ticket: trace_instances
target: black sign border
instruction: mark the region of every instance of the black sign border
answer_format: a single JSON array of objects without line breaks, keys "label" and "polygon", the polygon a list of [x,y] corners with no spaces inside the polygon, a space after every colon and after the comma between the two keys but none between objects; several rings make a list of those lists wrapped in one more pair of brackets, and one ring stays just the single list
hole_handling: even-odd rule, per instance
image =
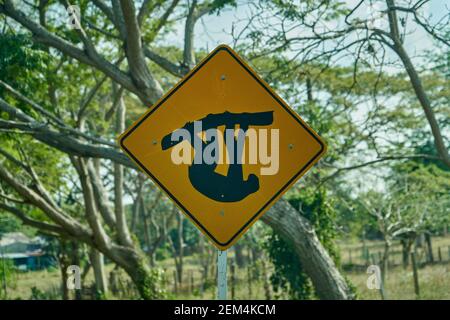
[{"label": "black sign border", "polygon": [[[268,205],[276,198],[285,191],[287,187],[303,173],[306,168],[320,156],[327,146],[319,139],[315,135],[308,126],[307,126],[294,115],[292,110],[285,105],[280,98],[275,95],[270,88],[265,85],[238,57],[236,57],[235,53],[226,46],[219,46],[190,73],[183,79],[161,100],[128,131],[119,139],[120,145],[125,152],[151,177],[153,181],[157,183],[159,187],[163,189],[191,219],[195,221],[198,226],[216,243],[221,246],[226,246],[233,242],[236,237],[251,224],[260,213],[265,210]],[[318,153],[307,162],[275,195],[268,201],[226,242],[220,242],[196,219],[194,215],[190,213],[162,183],[129,151],[124,144],[124,140],[144,121],[193,76],[211,59],[220,51],[225,51],[229,54],[270,94],[274,100],[290,114],[316,141],[320,144],[321,148]]]}]

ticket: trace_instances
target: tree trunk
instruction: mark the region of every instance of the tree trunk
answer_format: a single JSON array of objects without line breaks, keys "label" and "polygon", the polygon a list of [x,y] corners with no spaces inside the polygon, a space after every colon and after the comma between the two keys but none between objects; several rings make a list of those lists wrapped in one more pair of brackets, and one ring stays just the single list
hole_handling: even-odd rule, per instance
[{"label": "tree trunk", "polygon": [[130,276],[138,291],[141,298],[145,300],[152,300],[160,298],[161,296],[159,293],[160,289],[156,287],[159,285],[155,283],[156,279],[152,276],[151,271],[145,261],[143,261],[135,265],[133,261],[133,267],[129,270],[126,271]]},{"label": "tree trunk", "polygon": [[136,194],[133,205],[132,206],[132,211],[131,228],[130,226],[131,232],[135,233],[136,231],[136,227],[138,223],[138,217],[139,219],[141,209],[140,208],[141,205],[144,205],[143,197],[144,191],[143,189],[145,178],[142,174],[138,173],[138,178]]},{"label": "tree trunk", "polygon": [[104,256],[100,252],[95,249],[91,249],[90,255],[90,259],[91,263],[94,273],[95,285],[97,294],[99,294],[102,296],[106,295],[108,291],[108,287],[107,282],[104,265]]},{"label": "tree trunk", "polygon": [[[80,246],[77,242],[76,242],[71,242],[72,258],[72,265],[75,265],[81,268]],[[76,289],[75,292],[75,299],[78,300],[82,300],[82,297],[81,290]],[[82,274],[81,277],[83,276]]]},{"label": "tree trunk", "polygon": [[427,232],[426,234],[425,232],[425,238],[427,249],[428,262],[430,263],[434,263],[434,256],[433,252],[432,243],[431,235]]},{"label": "tree trunk", "polygon": [[388,265],[390,250],[391,245],[390,240],[385,240],[383,256],[381,260],[382,267],[381,265],[382,273],[382,279],[383,285],[385,284],[385,280],[388,272]]},{"label": "tree trunk", "polygon": [[145,208],[145,204],[143,198],[141,198],[140,201],[141,202],[140,209],[140,215],[142,219],[144,232],[144,239],[146,246],[147,247],[145,251],[149,255],[151,266],[154,267],[154,261],[152,258],[152,253],[151,255],[152,249],[152,242],[151,240],[149,227],[148,218]]},{"label": "tree trunk", "polygon": [[[180,286],[183,282],[183,267],[184,253],[183,232],[183,220],[181,214],[178,214],[178,223],[177,227],[178,243],[178,255],[177,259],[175,259],[176,263],[177,275]],[[176,250],[174,250],[174,251],[176,255]]]},{"label": "tree trunk", "polygon": [[405,269],[409,266],[409,262],[412,244],[414,243],[415,238],[411,237],[409,237],[401,240],[402,248],[402,264],[404,269]]},{"label": "tree trunk", "polygon": [[416,250],[418,248],[422,248],[425,241],[424,239],[424,235],[422,232],[416,239],[415,246]]},{"label": "tree trunk", "polygon": [[[114,205],[118,236],[121,244],[126,245],[130,245],[132,243],[128,228],[125,215],[123,201],[123,179],[124,173],[122,165],[114,162]],[[118,101],[116,119],[116,125],[115,130],[117,134],[122,133],[125,129],[125,117],[126,109],[123,98],[122,94],[117,90],[116,85],[113,85],[113,90],[115,94],[119,94],[120,96]]]},{"label": "tree trunk", "polygon": [[62,263],[61,264],[61,259],[59,262],[60,266],[61,276],[61,281],[62,299],[65,300],[70,300],[70,295],[69,290],[67,286],[68,276],[66,272],[67,270],[67,266],[69,266]]},{"label": "tree trunk", "polygon": [[67,284],[68,280],[68,276],[67,271],[68,267],[70,264],[70,259],[67,254],[67,246],[65,242],[64,241],[60,241],[60,249],[58,253],[57,252],[57,257],[60,269],[61,275],[61,287],[62,299],[65,300],[70,300],[70,292]]},{"label": "tree trunk", "polygon": [[408,248],[408,239],[403,239],[401,240],[402,250],[402,265],[405,270],[408,267],[409,263],[409,257],[410,245]]},{"label": "tree trunk", "polygon": [[262,264],[262,270],[263,280],[263,284],[265,295],[265,299],[268,300],[272,300],[272,295],[271,291],[270,278],[268,267],[268,264],[266,259],[263,259],[261,260]]},{"label": "tree trunk", "polygon": [[285,200],[281,199],[264,215],[262,216],[262,220],[270,226],[286,240],[293,244],[296,252],[301,259],[303,268],[312,281],[317,295],[322,299],[333,299],[337,300],[352,299],[353,295],[343,277],[338,270],[333,261],[319,241],[309,221],[303,217]]},{"label": "tree trunk", "polygon": [[205,247],[205,239],[201,236],[199,246],[200,262],[202,270],[201,289],[201,293],[203,294],[205,288],[207,283],[209,272],[209,267],[210,267],[212,263],[211,258],[213,256],[209,249]]},{"label": "tree trunk", "polygon": [[257,246],[254,245],[250,247],[251,256],[251,260],[252,264],[256,266],[258,262],[259,262],[262,255],[262,250]]},{"label": "tree trunk", "polygon": [[144,254],[138,250],[122,247],[118,250],[114,250],[114,252],[108,252],[108,258],[114,261],[121,267],[122,267],[132,280],[141,298],[145,300],[150,300],[162,298],[164,294],[161,289],[156,276],[152,274],[150,267],[148,265]]},{"label": "tree trunk", "polygon": [[243,245],[238,242],[239,243],[234,244],[233,248],[234,248],[235,253],[235,257],[236,263],[239,268],[243,268],[245,265],[245,258],[243,254]]},{"label": "tree trunk", "polygon": [[135,200],[134,198],[134,202],[132,205],[132,211],[131,224],[130,229],[132,233],[134,233],[136,232],[136,228],[139,212],[140,210],[139,205],[140,207],[139,195]]}]

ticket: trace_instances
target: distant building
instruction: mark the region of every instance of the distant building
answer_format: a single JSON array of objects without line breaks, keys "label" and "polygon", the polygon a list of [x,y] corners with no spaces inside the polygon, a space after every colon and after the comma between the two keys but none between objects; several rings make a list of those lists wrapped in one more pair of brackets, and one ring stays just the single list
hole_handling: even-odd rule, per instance
[{"label": "distant building", "polygon": [[45,252],[46,242],[42,237],[36,237],[32,239],[19,232],[15,232],[13,233],[8,233],[3,235],[0,240],[0,259],[11,260],[18,269],[23,271],[38,270],[48,267],[54,264],[51,256]]}]

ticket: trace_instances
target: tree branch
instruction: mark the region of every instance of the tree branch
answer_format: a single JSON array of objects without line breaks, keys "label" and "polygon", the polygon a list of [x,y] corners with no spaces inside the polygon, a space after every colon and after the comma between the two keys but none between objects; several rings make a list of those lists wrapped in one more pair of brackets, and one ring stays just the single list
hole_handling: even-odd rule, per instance
[{"label": "tree branch", "polygon": [[37,122],[32,118],[21,111],[7,104],[4,100],[0,98],[0,110],[8,113],[12,117],[17,117],[24,122],[19,123],[10,121],[0,120],[0,128],[17,128],[27,130],[27,132],[38,140],[46,144],[70,155],[82,156],[83,157],[102,158],[109,159],[113,161],[124,165],[128,167],[135,168],[135,165],[122,153],[112,148],[95,145],[77,139],[62,133],[53,131],[48,128],[46,124]]},{"label": "tree branch", "polygon": [[0,203],[0,208],[11,213],[18,218],[25,224],[42,231],[47,233],[61,235],[65,236],[69,236],[64,229],[57,225],[47,223],[36,220],[29,217],[22,211],[15,207],[10,206],[1,202]]},{"label": "tree branch", "polygon": [[[115,229],[116,225],[116,222],[113,210],[110,202],[108,198],[107,193],[100,178],[99,173],[95,169],[92,163],[88,161],[87,167],[92,185],[95,199],[98,208],[103,218],[106,223],[111,229]],[[95,160],[98,161],[98,159]]]},{"label": "tree branch", "polygon": [[192,69],[195,65],[194,42],[194,31],[195,25],[197,18],[195,13],[197,5],[197,0],[193,0],[189,8],[188,13],[185,24],[184,44],[183,59],[183,63],[187,68]]},{"label": "tree branch", "polygon": [[[117,227],[118,237],[121,244],[130,246],[132,243],[131,238],[128,227],[123,202],[123,182],[124,169],[121,164],[114,163],[113,169],[114,171],[114,209],[116,223]],[[121,93],[119,97],[116,115],[116,119],[115,130],[116,134],[119,134],[125,130],[125,118],[126,108],[125,104],[123,100],[123,96]],[[116,86],[113,85],[113,93],[116,94],[118,90]]]},{"label": "tree branch", "polygon": [[87,167],[87,162],[90,160],[86,160],[79,158],[71,157],[71,161],[77,171],[82,188],[82,195],[83,193],[85,211],[86,219],[90,226],[93,231],[93,235],[98,245],[103,248],[109,249],[111,242],[104,229],[100,221],[100,218],[96,207],[94,198],[94,194]]},{"label": "tree branch", "polygon": [[113,80],[123,86],[128,90],[138,95],[138,96],[142,95],[129,76],[117,67],[98,55],[90,56],[85,52],[64,39],[54,35],[38,24],[27,18],[27,16],[22,12],[14,7],[11,0],[4,0],[4,4],[0,6],[0,12],[10,17],[19,23],[28,30],[33,33],[35,41],[45,45],[56,49],[81,62],[96,68],[104,73]]},{"label": "tree branch", "polygon": [[[366,162],[345,167],[339,167],[335,172],[321,180],[321,183],[324,183],[329,180],[334,178],[338,175],[345,171],[348,171],[362,168],[368,166],[376,164],[381,162],[397,160],[412,159],[424,159],[437,160],[441,160],[441,158],[434,156],[426,154],[419,154],[415,155],[410,155],[388,156],[383,156],[376,159],[372,160]],[[328,166],[330,165],[324,164]]]},{"label": "tree branch", "polygon": [[[48,119],[58,129],[63,132],[68,132],[84,138],[89,141],[113,147],[117,147],[114,143],[97,137],[93,137],[66,125],[61,119],[46,110],[46,109],[35,102],[27,98],[4,82],[0,80],[0,85],[10,92],[21,101],[28,104],[39,113]],[[16,127],[20,129],[33,131],[39,128],[44,128],[49,125],[46,123],[40,123],[35,120],[21,111],[7,104],[4,100],[0,98],[0,108],[14,116],[19,115],[20,119],[26,123],[15,123],[11,121],[2,121],[2,127],[7,128],[9,122],[12,128]]]},{"label": "tree branch", "polygon": [[140,28],[136,17],[134,4],[132,0],[120,0],[121,7],[125,25],[126,43],[126,50],[127,58],[133,81],[139,90],[139,94],[138,94],[143,101],[148,104],[152,104],[163,95],[163,91],[160,85],[152,75],[149,70],[145,62],[142,45]]},{"label": "tree branch", "polygon": [[149,48],[148,47],[144,47],[144,53],[146,57],[154,62],[158,65],[163,69],[175,76],[180,78],[187,74],[189,70],[189,68],[183,65],[178,65],[163,57],[153,51]]},{"label": "tree branch", "polygon": [[409,56],[404,48],[399,36],[396,10],[392,9],[395,5],[394,0],[386,0],[388,7],[388,16],[391,30],[391,37],[394,43],[393,48],[402,62],[408,74],[412,86],[421,105],[431,129],[434,138],[434,142],[438,153],[445,164],[450,168],[450,155],[446,146],[438,123],[427,94],[424,88],[420,78]]},{"label": "tree branch", "polygon": [[4,166],[0,166],[0,179],[6,183],[16,191],[21,197],[25,199],[31,204],[42,210],[48,217],[64,229],[70,235],[83,239],[90,238],[92,235],[88,229],[77,221],[51,205],[34,191],[23,184],[9,172],[7,170]]}]

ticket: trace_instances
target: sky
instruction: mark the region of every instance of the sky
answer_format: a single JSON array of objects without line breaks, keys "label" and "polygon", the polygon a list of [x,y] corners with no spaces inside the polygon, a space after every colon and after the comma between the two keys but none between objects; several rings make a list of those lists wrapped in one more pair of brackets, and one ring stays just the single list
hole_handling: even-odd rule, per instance
[{"label": "sky", "polygon": [[[239,5],[235,8],[226,8],[218,15],[212,15],[206,16],[197,23],[195,31],[195,47],[198,49],[204,49],[210,51],[220,44],[232,44],[231,30],[233,23],[237,24],[237,29],[243,26],[245,22],[238,23],[241,21],[246,21],[251,14],[250,12],[249,1],[242,1],[238,0]],[[413,56],[422,54],[425,50],[430,48],[432,44],[428,35],[423,29],[417,27],[412,22],[409,25],[416,27],[408,29],[409,34],[405,42],[405,46],[409,53]],[[450,10],[450,0],[432,0],[423,6],[423,12],[430,15],[432,22],[436,22]],[[181,47],[183,44],[183,34],[184,28],[183,21],[175,27],[175,31],[170,34],[169,37],[165,38],[165,43],[170,43]],[[361,6],[355,13],[356,16],[366,17],[369,13],[367,9]],[[384,8],[384,1],[375,1],[373,7],[375,10]],[[348,6],[354,6],[359,0],[347,0]],[[385,22],[378,20],[379,25],[386,27]],[[401,5],[403,1],[397,1],[396,5]]]}]

